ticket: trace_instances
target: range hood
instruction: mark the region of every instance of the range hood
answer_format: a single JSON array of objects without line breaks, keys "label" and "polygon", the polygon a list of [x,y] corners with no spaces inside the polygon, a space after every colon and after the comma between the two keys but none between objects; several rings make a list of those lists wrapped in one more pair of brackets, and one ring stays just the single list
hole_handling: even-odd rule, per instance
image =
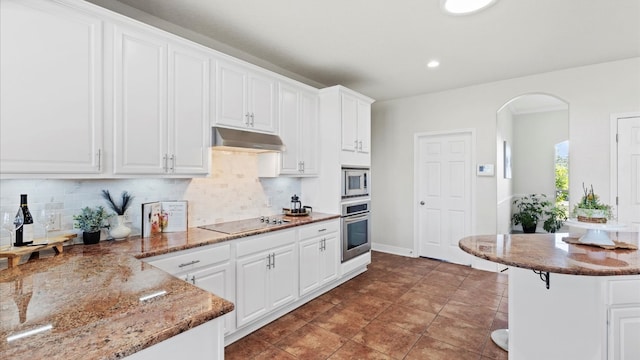
[{"label": "range hood", "polygon": [[248,131],[217,127],[212,127],[212,146],[216,149],[223,149],[228,148],[234,150],[241,150],[255,152],[262,152],[275,151],[280,152],[285,150],[285,147],[280,137],[276,135],[252,132]]}]

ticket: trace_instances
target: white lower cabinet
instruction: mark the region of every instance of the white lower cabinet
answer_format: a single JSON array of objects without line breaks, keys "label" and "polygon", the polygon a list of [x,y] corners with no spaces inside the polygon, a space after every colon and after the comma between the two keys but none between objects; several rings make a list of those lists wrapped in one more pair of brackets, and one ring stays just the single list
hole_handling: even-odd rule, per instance
[{"label": "white lower cabinet", "polygon": [[640,279],[621,279],[619,280],[611,280],[608,284],[609,307],[608,318],[608,360],[621,360],[640,359]]},{"label": "white lower cabinet", "polygon": [[[144,261],[163,270],[174,276],[182,279],[231,302],[235,302],[235,270],[232,262],[231,253],[231,244],[226,244],[222,245],[214,245],[167,254],[150,258]],[[224,335],[235,329],[235,319],[233,313],[224,315]]]},{"label": "white lower cabinet", "polygon": [[295,248],[296,243],[295,230],[288,230],[269,235],[258,236],[236,243],[237,258],[236,262],[237,284],[237,291],[236,314],[237,327],[241,327],[279,307],[296,300],[297,296],[297,258]]},{"label": "white lower cabinet", "polygon": [[300,267],[299,291],[301,296],[305,295],[338,278],[338,271],[340,263],[339,232],[339,221],[335,220],[317,225],[309,225],[300,229],[300,240],[299,245]]}]

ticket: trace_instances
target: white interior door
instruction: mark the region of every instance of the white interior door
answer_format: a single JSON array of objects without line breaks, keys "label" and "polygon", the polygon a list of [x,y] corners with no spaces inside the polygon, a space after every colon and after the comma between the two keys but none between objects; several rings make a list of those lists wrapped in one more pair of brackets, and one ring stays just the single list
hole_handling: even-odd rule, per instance
[{"label": "white interior door", "polygon": [[634,117],[618,118],[617,125],[618,142],[617,145],[617,193],[618,203],[616,207],[617,211],[618,221],[622,223],[633,224],[640,229],[640,116]]},{"label": "white interior door", "polygon": [[440,259],[461,264],[471,264],[471,256],[459,249],[458,243],[461,238],[470,234],[472,219],[471,211],[472,187],[471,155],[472,134],[468,132],[420,136],[417,140],[416,166],[417,222],[418,252],[420,256]]}]

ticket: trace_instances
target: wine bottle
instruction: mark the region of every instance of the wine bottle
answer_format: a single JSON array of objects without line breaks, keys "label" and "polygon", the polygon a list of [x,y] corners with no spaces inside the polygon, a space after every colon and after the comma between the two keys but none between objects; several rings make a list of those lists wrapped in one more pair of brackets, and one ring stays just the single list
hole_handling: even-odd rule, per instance
[{"label": "wine bottle", "polygon": [[16,241],[15,246],[25,246],[31,244],[33,241],[33,218],[29,210],[27,202],[27,194],[21,194],[20,208],[21,208],[23,214],[24,220],[22,227],[16,230]]}]

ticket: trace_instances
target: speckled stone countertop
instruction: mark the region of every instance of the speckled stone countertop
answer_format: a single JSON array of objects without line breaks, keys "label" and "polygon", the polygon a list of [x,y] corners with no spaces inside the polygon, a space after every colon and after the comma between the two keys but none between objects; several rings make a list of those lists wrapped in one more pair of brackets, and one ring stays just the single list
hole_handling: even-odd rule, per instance
[{"label": "speckled stone countertop", "polygon": [[[340,217],[336,215],[313,213],[312,215],[266,229],[232,235],[196,228],[180,233],[167,233],[144,239],[136,238],[120,241],[103,241],[95,245],[79,245],[67,246],[62,254],[54,256],[53,251],[42,252],[40,258],[25,262],[14,268],[0,270],[0,359],[118,359],[134,353],[232,311],[235,307],[232,303],[183,281],[138,259],[226,241],[257,234]],[[51,329],[31,336],[11,341],[6,340],[11,336],[49,325]],[[139,298],[166,290],[164,295],[145,301]]]},{"label": "speckled stone countertop", "polygon": [[[640,275],[640,252],[636,250],[621,249],[609,250],[587,245],[574,245],[563,241],[563,237],[572,236],[566,234],[522,234],[469,236],[459,241],[459,247],[466,252],[481,258],[498,263],[517,267],[549,272],[565,274],[595,276],[632,275]],[[616,240],[638,245],[638,233],[618,233]]]}]

